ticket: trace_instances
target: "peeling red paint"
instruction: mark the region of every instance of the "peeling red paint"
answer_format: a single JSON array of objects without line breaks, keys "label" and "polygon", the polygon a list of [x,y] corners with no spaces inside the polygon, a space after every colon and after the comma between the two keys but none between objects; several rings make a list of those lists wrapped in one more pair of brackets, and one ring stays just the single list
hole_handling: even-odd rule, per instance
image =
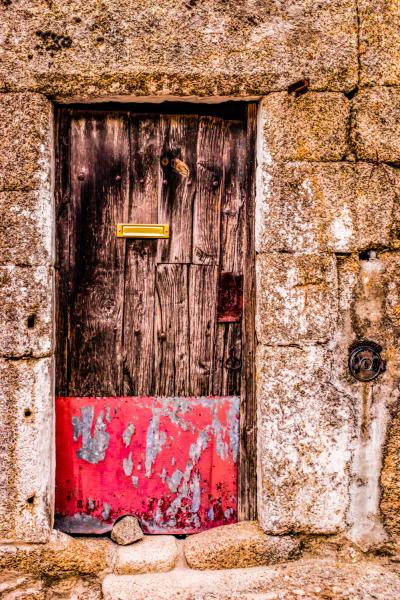
[{"label": "peeling red paint", "polygon": [[137,516],[145,533],[194,533],[219,525],[237,522],[237,481],[239,418],[239,397],[201,398],[164,398],[142,397],[80,398],[59,397],[56,401],[56,440],[57,454],[56,477],[56,526],[66,532],[98,533],[110,530],[116,519],[129,513]]}]

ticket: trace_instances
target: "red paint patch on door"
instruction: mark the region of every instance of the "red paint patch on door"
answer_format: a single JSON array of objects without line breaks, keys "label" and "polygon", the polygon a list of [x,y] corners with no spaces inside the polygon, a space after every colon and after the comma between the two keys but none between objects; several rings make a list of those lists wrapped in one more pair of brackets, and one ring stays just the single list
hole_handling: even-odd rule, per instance
[{"label": "red paint patch on door", "polygon": [[119,517],[128,514],[137,516],[145,533],[193,533],[237,521],[237,472],[239,441],[239,397],[226,397],[171,398],[139,397],[82,398],[70,397],[56,398],[56,526],[63,531],[74,533],[99,533],[108,531]]}]

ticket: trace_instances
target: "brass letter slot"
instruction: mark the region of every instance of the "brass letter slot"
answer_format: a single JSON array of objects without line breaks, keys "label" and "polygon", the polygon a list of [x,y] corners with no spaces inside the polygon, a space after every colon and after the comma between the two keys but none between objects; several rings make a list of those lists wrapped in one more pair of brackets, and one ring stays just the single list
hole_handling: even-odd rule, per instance
[{"label": "brass letter slot", "polygon": [[126,238],[153,239],[162,239],[169,238],[169,225],[157,224],[123,224],[117,224],[117,237]]}]

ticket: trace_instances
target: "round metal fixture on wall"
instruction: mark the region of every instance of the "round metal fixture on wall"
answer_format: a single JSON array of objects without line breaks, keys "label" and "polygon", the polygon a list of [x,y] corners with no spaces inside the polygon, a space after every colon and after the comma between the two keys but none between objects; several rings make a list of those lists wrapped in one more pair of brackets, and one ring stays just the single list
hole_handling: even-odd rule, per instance
[{"label": "round metal fixture on wall", "polygon": [[349,369],[352,376],[359,381],[368,382],[377,378],[385,369],[386,363],[381,357],[382,346],[372,341],[366,340],[362,340],[352,344],[349,350]]}]

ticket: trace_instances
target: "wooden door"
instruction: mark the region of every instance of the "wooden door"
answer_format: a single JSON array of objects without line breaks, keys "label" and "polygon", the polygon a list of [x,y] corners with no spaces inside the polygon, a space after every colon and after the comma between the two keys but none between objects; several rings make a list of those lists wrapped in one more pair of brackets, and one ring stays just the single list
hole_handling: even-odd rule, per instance
[{"label": "wooden door", "polygon": [[[253,384],[254,331],[254,258],[253,235],[255,104],[235,103],[212,106],[187,105],[137,106],[123,110],[110,106],[97,109],[81,107],[61,108],[58,113],[57,192],[57,507],[61,527],[68,531],[91,531],[103,529],[124,511],[133,497],[147,532],[188,532],[255,516],[255,418]],[[170,239],[122,239],[115,236],[117,223],[159,223],[170,225]],[[164,454],[157,473],[143,457],[143,473],[133,473],[132,447],[120,442],[135,435],[136,443],[151,444],[152,455]],[[199,445],[209,453],[200,470],[177,467],[171,447],[183,456],[196,454]],[[185,519],[159,517],[179,501],[182,514],[183,490],[190,480],[192,496]],[[104,488],[116,486],[116,496],[128,495],[124,510],[99,499]],[[124,449],[123,470],[130,477],[128,492],[113,475],[118,459]],[[201,482],[203,512],[193,515],[195,477]],[[234,440],[240,400],[240,452],[235,451]],[[82,497],[85,486],[98,487],[96,498]],[[145,500],[140,496],[138,478],[146,472]],[[216,502],[211,490],[224,490],[224,500]],[[176,493],[169,496],[157,484],[160,480]],[[161,416],[167,419],[155,434],[155,418],[159,428]],[[180,431],[169,431],[181,418]],[[95,519],[94,504],[104,517]],[[72,522],[78,510],[79,524]],[[119,443],[109,440],[115,434]]]}]

